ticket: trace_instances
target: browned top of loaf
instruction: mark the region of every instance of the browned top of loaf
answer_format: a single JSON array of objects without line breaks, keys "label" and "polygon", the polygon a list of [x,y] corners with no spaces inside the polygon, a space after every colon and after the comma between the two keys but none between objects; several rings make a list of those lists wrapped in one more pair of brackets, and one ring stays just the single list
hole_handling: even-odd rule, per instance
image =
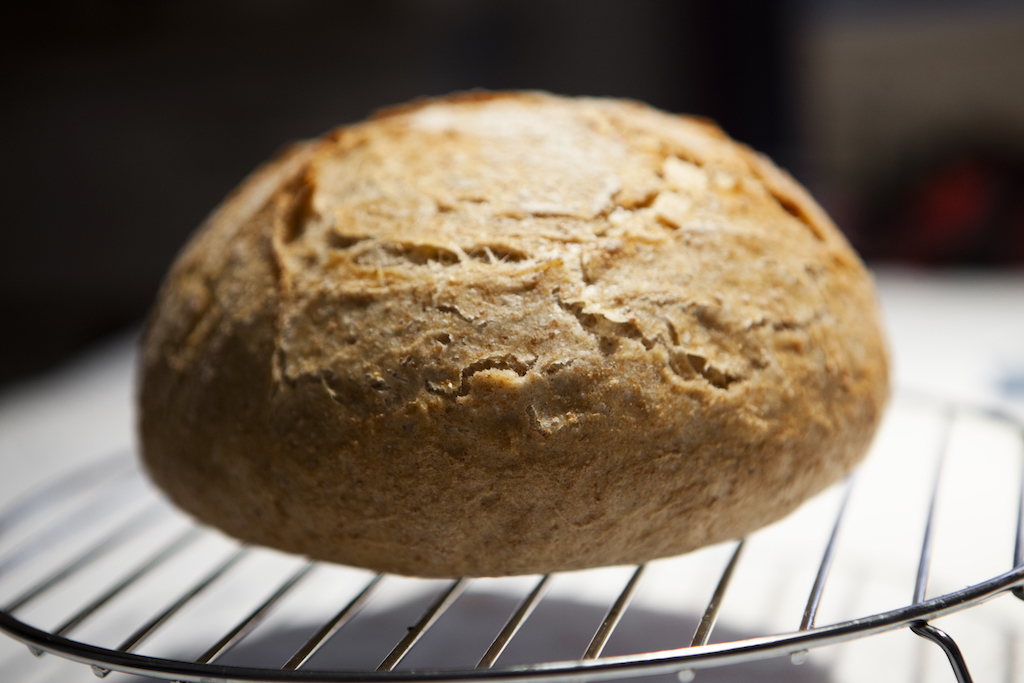
[{"label": "browned top of loaf", "polygon": [[[554,99],[540,94],[467,96],[382,113],[372,123],[345,129],[315,150],[297,192],[304,201],[274,244],[287,300],[281,315],[282,374],[290,379],[364,366],[388,396],[407,387],[411,399],[424,390],[441,395],[466,394],[477,372],[503,383],[525,382],[528,372],[552,372],[565,362],[602,362],[612,346],[621,345],[687,378],[691,364],[716,388],[756,378],[758,345],[744,342],[782,328],[798,328],[834,311],[816,282],[816,269],[829,269],[831,290],[849,295],[845,272],[861,280],[863,268],[828,218],[797,184],[759,155],[732,142],[712,124],[697,119],[674,117],[628,101]],[[408,386],[381,375],[410,337],[401,330],[381,329],[371,308],[366,322],[352,316],[352,304],[397,300],[395,289],[420,292],[406,303],[440,310],[448,326],[423,354],[434,361],[426,384]],[[557,271],[554,296],[531,300],[521,293]],[[549,412],[556,422],[573,419],[571,412],[535,406],[541,428]],[[708,360],[687,360],[667,352],[681,343],[682,352]],[[458,353],[441,349],[458,337]],[[345,320],[351,329],[339,331],[331,321]]]},{"label": "browned top of loaf", "polygon": [[[250,379],[252,394],[269,393],[268,406],[241,405],[254,434],[235,439],[241,445],[277,439],[278,456],[315,461],[346,442],[351,465],[307,465],[309,481],[294,486],[316,489],[327,474],[358,479],[383,452],[392,458],[380,491],[322,503],[329,506],[363,506],[372,522],[353,522],[353,538],[370,537],[383,527],[406,547],[409,573],[430,565],[429,549],[416,550],[417,526],[438,528],[439,520],[372,506],[419,495],[417,485],[442,490],[451,474],[429,465],[433,450],[461,463],[467,501],[486,503],[487,485],[480,462],[497,471],[540,457],[561,458],[578,482],[591,481],[582,469],[607,449],[610,463],[598,475],[614,479],[627,454],[650,469],[666,451],[700,453],[726,447],[726,459],[756,448],[772,454],[817,448],[816,442],[853,433],[850,444],[829,443],[840,471],[861,455],[888,389],[869,276],[829,218],[789,176],[705,120],[669,115],[631,101],[559,98],[539,93],[463,95],[396,108],[292,151],[228,201],[184,253],[170,275],[145,345],[147,367],[214,376],[225,341],[240,329],[258,329],[273,347],[265,385]],[[573,496],[604,496],[610,524],[631,514],[628,493],[578,491],[553,504],[570,526],[601,522],[574,518]],[[494,536],[531,541],[529,511],[520,520],[495,520]],[[321,533],[292,514],[280,514],[281,538]],[[699,534],[716,541],[715,524],[752,526],[731,511]],[[681,504],[666,489],[660,515],[678,515]],[[405,423],[424,453],[399,440]],[[529,561],[517,568],[484,567],[481,572],[532,571]],[[295,441],[295,424],[306,425],[309,442]],[[799,476],[788,459],[778,481]],[[781,483],[779,509],[794,507]],[[301,395],[303,409],[289,408],[288,397]],[[749,516],[778,515],[755,505]],[[708,492],[708,501],[742,492]],[[521,473],[525,486],[546,486]],[[327,436],[317,424],[339,425]],[[600,556],[598,564],[630,559]]]}]

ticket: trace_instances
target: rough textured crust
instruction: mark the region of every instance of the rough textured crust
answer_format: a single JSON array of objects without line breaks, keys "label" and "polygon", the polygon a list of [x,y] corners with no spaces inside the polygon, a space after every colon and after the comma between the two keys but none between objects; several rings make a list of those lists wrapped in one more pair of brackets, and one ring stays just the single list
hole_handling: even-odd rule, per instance
[{"label": "rough textured crust", "polygon": [[672,116],[630,101],[560,98],[540,93],[472,94],[408,104],[286,152],[250,177],[212,216],[174,263],[146,329],[141,354],[141,434],[145,463],[156,482],[186,511],[245,540],[352,565],[419,576],[502,575],[640,562],[740,536],[779,518],[848,471],[866,452],[887,395],[887,368],[870,275],[826,215],[790,177],[704,120]]}]

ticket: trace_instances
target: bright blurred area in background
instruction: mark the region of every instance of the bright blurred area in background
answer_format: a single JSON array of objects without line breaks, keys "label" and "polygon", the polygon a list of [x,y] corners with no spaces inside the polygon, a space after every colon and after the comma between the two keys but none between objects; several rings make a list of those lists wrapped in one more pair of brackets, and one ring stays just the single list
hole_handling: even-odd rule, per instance
[{"label": "bright blurred area in background", "polygon": [[538,88],[566,94],[631,97],[671,111],[710,116],[735,138],[767,153],[810,188],[872,265],[893,261],[928,266],[1004,267],[1024,264],[1024,4],[1010,0],[856,2],[849,0],[678,2],[671,0],[474,0],[331,2],[325,0],[170,2],[89,1],[24,5],[4,20],[3,126],[3,247],[0,251],[0,301],[5,333],[0,336],[0,385],[44,371],[100,339],[139,325],[175,252],[207,213],[244,175],[286,143],[361,119],[377,107],[468,88]]}]

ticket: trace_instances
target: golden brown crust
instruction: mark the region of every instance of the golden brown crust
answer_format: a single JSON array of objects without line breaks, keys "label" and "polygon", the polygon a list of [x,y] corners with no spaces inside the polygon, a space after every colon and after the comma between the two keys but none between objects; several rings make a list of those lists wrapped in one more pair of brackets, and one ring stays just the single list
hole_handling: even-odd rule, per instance
[{"label": "golden brown crust", "polygon": [[169,273],[145,335],[141,359],[141,431],[145,461],[155,480],[187,511],[241,538],[332,561],[420,576],[497,575],[646,561],[745,534],[780,517],[849,470],[865,452],[887,396],[887,369],[870,276],[826,215],[792,178],[706,121],[672,116],[629,101],[560,98],[540,93],[477,93],[408,104],[289,152],[247,180],[193,239]]}]

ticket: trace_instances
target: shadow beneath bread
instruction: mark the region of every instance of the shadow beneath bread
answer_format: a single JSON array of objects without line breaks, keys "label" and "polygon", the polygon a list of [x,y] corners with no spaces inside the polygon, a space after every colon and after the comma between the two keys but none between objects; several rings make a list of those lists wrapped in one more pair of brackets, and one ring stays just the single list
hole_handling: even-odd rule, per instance
[{"label": "shadow beneath bread", "polygon": [[[473,669],[518,603],[517,599],[504,595],[470,592],[460,598],[434,625],[399,664],[397,671]],[[495,664],[495,668],[540,662],[580,659],[606,613],[606,607],[555,598],[543,600]],[[430,593],[383,611],[362,613],[342,629],[303,666],[304,670],[339,671],[373,671],[437,597]],[[699,616],[668,614],[633,605],[626,612],[603,652],[603,657],[671,649],[688,644],[699,621]],[[319,624],[272,624],[256,632],[218,660],[218,664],[280,669],[317,629]],[[700,682],[761,683],[826,683],[831,680],[827,669],[811,661],[796,667],[786,656],[762,661],[696,671]],[[742,633],[724,624],[715,629],[711,642],[726,642],[764,634]],[[651,683],[679,683],[674,674],[642,678]]]}]

